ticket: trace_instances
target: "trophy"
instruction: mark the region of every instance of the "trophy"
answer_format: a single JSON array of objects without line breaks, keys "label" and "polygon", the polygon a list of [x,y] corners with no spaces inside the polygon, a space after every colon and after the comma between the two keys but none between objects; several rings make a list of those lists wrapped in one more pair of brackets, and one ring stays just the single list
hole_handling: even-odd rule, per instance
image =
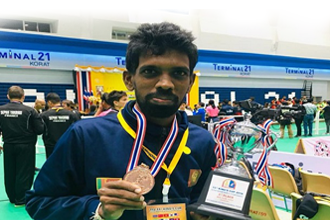
[{"label": "trophy", "polygon": [[[212,171],[210,173],[199,198],[197,202],[188,206],[188,210],[193,211],[197,213],[224,219],[252,219],[249,216],[249,209],[251,200],[254,177],[245,167],[241,165],[245,154],[253,154],[263,152],[256,168],[258,176],[261,182],[265,184],[272,182],[270,174],[267,165],[268,158],[267,157],[272,147],[274,147],[278,139],[278,135],[270,130],[271,120],[267,120],[261,125],[255,125],[250,121],[251,115],[246,113],[242,122],[236,122],[234,118],[223,118],[215,128],[214,135],[218,142],[220,159],[220,166]],[[232,157],[229,163],[226,159],[226,151],[230,153]]]}]

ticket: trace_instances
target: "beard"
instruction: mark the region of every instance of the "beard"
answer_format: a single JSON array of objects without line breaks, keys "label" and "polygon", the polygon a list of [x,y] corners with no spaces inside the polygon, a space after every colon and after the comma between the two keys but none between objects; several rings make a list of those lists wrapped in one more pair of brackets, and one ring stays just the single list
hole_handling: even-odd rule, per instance
[{"label": "beard", "polygon": [[[175,114],[177,111],[181,103],[179,100],[178,96],[174,95],[171,91],[161,90],[159,90],[155,93],[151,93],[149,94],[144,98],[139,95],[138,96],[138,91],[136,89],[136,100],[141,110],[145,115],[146,117],[151,116],[149,117],[162,118],[166,118],[171,116]],[[166,99],[169,99],[173,101],[173,104],[169,105],[162,105],[156,104],[151,102],[152,99],[159,97],[166,97]]]}]

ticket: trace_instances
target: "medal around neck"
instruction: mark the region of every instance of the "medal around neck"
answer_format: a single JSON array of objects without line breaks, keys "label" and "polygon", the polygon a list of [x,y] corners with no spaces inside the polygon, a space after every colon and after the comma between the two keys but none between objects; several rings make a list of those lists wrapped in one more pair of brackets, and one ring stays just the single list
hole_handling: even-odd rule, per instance
[{"label": "medal around neck", "polygon": [[154,186],[155,182],[154,178],[151,173],[148,166],[142,163],[141,165],[136,167],[132,170],[125,174],[125,175],[123,178],[123,180],[133,183],[139,186],[142,190],[141,194],[146,194],[151,191]]}]

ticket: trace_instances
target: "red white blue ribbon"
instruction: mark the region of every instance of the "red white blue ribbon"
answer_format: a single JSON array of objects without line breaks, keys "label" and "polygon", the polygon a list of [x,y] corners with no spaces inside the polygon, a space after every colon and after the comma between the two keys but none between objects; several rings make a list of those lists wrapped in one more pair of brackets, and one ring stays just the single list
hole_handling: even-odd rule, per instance
[{"label": "red white blue ribbon", "polygon": [[146,130],[146,119],[143,113],[142,113],[134,106],[132,110],[135,114],[137,119],[137,130],[136,134],[137,134],[133,144],[133,146],[130,157],[126,172],[129,172],[137,166],[140,156],[145,136]]},{"label": "red white blue ribbon", "polygon": [[268,158],[270,151],[268,148],[273,142],[273,140],[269,132],[271,124],[273,123],[272,120],[268,119],[262,125],[258,125],[258,126],[263,132],[263,136],[262,134],[261,140],[263,147],[263,151],[261,155],[255,168],[255,170],[261,183],[265,185],[273,187],[273,179],[268,167]]},{"label": "red white blue ribbon", "polygon": [[234,123],[236,123],[236,121],[233,117],[231,118],[226,118],[222,119],[219,123],[214,129],[213,134],[217,142],[216,146],[214,148],[214,152],[217,158],[217,162],[216,167],[222,166],[225,162],[227,158],[227,145],[231,145],[231,142],[229,138],[229,134],[228,133]]},{"label": "red white blue ribbon", "polygon": [[[133,109],[132,109],[134,114],[136,115],[137,121],[137,128],[136,137],[134,141],[133,146],[130,157],[126,172],[128,172],[132,170],[136,166],[137,166],[140,156],[145,136],[147,123],[144,114],[134,105]],[[175,116],[169,133],[167,138],[158,154],[151,168],[151,175],[156,176],[161,168],[161,167],[167,156],[175,141],[179,131],[179,127],[177,121],[176,116]]]}]

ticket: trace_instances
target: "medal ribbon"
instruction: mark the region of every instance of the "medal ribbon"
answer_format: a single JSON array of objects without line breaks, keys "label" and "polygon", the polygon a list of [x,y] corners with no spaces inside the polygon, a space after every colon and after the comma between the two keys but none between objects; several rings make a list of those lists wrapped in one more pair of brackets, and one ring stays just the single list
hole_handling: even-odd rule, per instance
[{"label": "medal ribbon", "polygon": [[128,165],[126,171],[127,172],[131,171],[135,167],[137,166],[141,151],[141,146],[143,145],[146,129],[146,120],[144,115],[138,111],[134,104],[134,106],[133,109],[132,109],[136,116],[137,120],[137,134],[134,140],[133,146],[130,157]]},{"label": "medal ribbon", "polygon": [[[179,160],[180,159],[186,145],[189,133],[188,127],[185,131],[178,148],[168,168],[164,161],[161,163],[161,167],[167,172],[167,176],[163,184],[163,195],[167,197],[168,192],[171,185],[170,182],[170,176],[173,171],[177,165]],[[135,140],[137,139],[137,135],[133,129],[127,124],[120,111],[117,115],[119,121],[122,126],[126,132],[132,136]],[[156,161],[158,156],[157,156],[147,148],[143,145],[143,141],[142,144],[142,148],[143,150],[150,159],[155,162]],[[163,148],[166,143],[169,143],[168,139],[169,139],[171,135],[171,131],[170,133],[162,148]],[[174,122],[172,125],[172,129],[174,127],[173,126]],[[134,149],[133,147],[132,151],[133,153]],[[166,157],[168,153],[169,152],[167,152]],[[175,138],[177,135],[176,133]]]},{"label": "medal ribbon", "polygon": [[232,143],[229,139],[228,131],[229,131],[231,127],[236,121],[234,118],[223,118],[215,128],[213,132],[213,134],[217,142],[217,143],[214,149],[214,152],[217,158],[217,162],[216,167],[222,166],[225,162],[227,158],[227,149],[226,145],[230,145]]},{"label": "medal ribbon", "polygon": [[[188,129],[186,129],[186,130],[181,141],[178,149],[176,153],[175,154],[169,168],[168,168],[164,162],[161,163],[161,167],[167,172],[170,173],[173,171],[181,156],[187,141],[189,132],[188,133]],[[122,126],[126,132],[132,136],[132,138],[136,139],[137,135],[133,129],[129,126],[123,117],[120,111],[117,115],[119,121]],[[142,148],[149,158],[155,161],[161,152],[156,157],[149,149],[142,145]],[[167,141],[168,144],[170,142],[168,141]],[[166,141],[163,146],[166,144]],[[177,161],[175,164],[174,161]],[[170,132],[169,137],[171,133],[172,132]],[[169,138],[170,137],[166,138],[169,139]],[[172,164],[173,164],[172,167],[171,164]],[[172,126],[173,128],[173,123]],[[178,128],[177,131],[178,133]],[[132,151],[134,150],[133,148]]]},{"label": "medal ribbon", "polygon": [[[136,135],[131,153],[131,154],[127,168],[127,172],[131,171],[137,164],[140,157],[140,155],[142,148],[145,136],[147,122],[145,117],[143,113],[134,105],[133,109],[132,109],[134,114],[136,115],[137,121],[137,130]],[[165,141],[154,162],[151,168],[151,174],[155,177],[158,173],[170,150],[174,143],[177,136],[179,130],[177,121],[176,116],[175,117],[171,126],[171,129]]]},{"label": "medal ribbon", "polygon": [[262,144],[264,148],[262,153],[255,168],[255,170],[261,183],[265,185],[273,187],[273,179],[267,164],[268,164],[268,159],[270,151],[271,150],[267,148],[272,144],[273,141],[269,131],[270,127],[273,122],[272,120],[268,119],[262,125],[258,125],[258,126],[263,132],[261,139]]},{"label": "medal ribbon", "polygon": [[54,107],[51,109],[56,110],[57,113],[58,111],[63,109],[63,107]]}]

